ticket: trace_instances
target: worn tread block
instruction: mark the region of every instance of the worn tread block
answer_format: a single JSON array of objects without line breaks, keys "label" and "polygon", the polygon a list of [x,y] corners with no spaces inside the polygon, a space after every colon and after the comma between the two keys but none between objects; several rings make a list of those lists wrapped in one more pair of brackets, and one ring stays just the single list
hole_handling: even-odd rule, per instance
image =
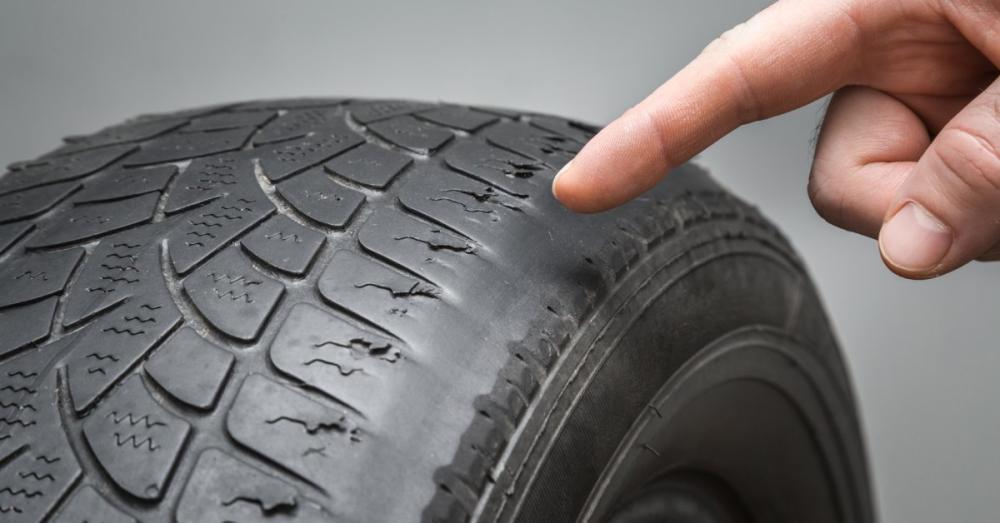
[{"label": "worn tread block", "polygon": [[325,168],[329,171],[361,184],[378,188],[384,188],[404,169],[413,162],[412,158],[404,154],[388,150],[373,144],[364,144],[333,159],[325,164]]},{"label": "worn tread block", "polygon": [[298,490],[281,480],[239,460],[215,448],[209,448],[201,453],[178,503],[175,515],[177,523],[200,523],[206,521],[264,522],[284,515],[297,522],[327,522],[335,519],[315,502],[303,497]]},{"label": "worn tread block", "polygon": [[171,214],[228,194],[237,191],[251,183],[255,183],[252,158],[246,154],[230,153],[217,156],[195,159],[182,172],[167,199],[165,211]]},{"label": "worn tread block", "polygon": [[339,108],[315,108],[293,109],[288,111],[269,123],[254,137],[253,144],[257,146],[304,137],[315,130],[336,123],[342,122],[343,117]]},{"label": "worn tread block", "polygon": [[78,413],[89,409],[105,391],[173,329],[183,319],[163,286],[162,280],[158,283],[161,288],[157,290],[152,289],[157,283],[148,281],[143,283],[149,290],[139,299],[134,298],[88,327],[65,361],[68,389],[74,408]]},{"label": "worn tread block", "polygon": [[391,119],[379,121],[367,126],[370,131],[381,138],[397,146],[422,154],[427,154],[441,147],[454,138],[454,134],[446,129],[418,120],[410,116],[399,116]]},{"label": "worn tread block", "polygon": [[541,115],[533,115],[530,120],[531,125],[548,132],[557,134],[573,140],[582,145],[588,142],[597,132],[599,128],[576,122],[564,119]]},{"label": "worn tread block", "polygon": [[[537,194],[541,191],[549,191],[550,179],[548,175],[554,175],[552,169],[539,160],[535,160],[488,145],[472,142],[463,142],[453,147],[444,154],[445,165],[496,187],[515,196],[526,197]],[[543,175],[546,180],[542,181],[535,178]]]},{"label": "worn tread block", "polygon": [[[31,440],[31,447],[0,468],[0,517],[4,523],[35,523],[45,520],[82,472],[77,463],[66,450],[64,441],[60,441],[61,435],[33,432],[36,437]],[[48,411],[47,422],[59,422],[52,418],[52,409],[41,405],[37,407]]]},{"label": "worn tread block", "polygon": [[337,183],[320,168],[316,168],[278,185],[276,190],[293,208],[307,217],[321,224],[335,228],[344,228],[366,200],[364,194]]},{"label": "worn tread block", "polygon": [[48,164],[44,157],[28,160],[16,161],[9,163],[6,167],[8,171],[21,171],[28,168]]},{"label": "worn tread block", "polygon": [[224,198],[219,199],[204,207],[193,211],[175,228],[168,234],[168,249],[172,265],[179,273],[184,274],[228,243],[267,217],[274,211],[274,206],[255,184],[253,192],[231,194]]},{"label": "worn tread block", "polygon": [[472,241],[439,226],[425,223],[402,213],[390,211],[371,215],[358,233],[358,240],[365,249],[408,269],[431,281],[438,282],[449,281],[471,264],[481,262],[478,254],[479,246]]},{"label": "worn tread block", "polygon": [[530,208],[524,200],[513,196],[479,180],[441,168],[429,166],[422,166],[400,189],[399,198],[401,205],[415,213],[445,224],[471,238],[484,237],[495,233],[495,228],[508,219],[524,216],[526,209]]},{"label": "worn tread block", "polygon": [[0,358],[32,343],[38,342],[49,335],[52,321],[58,301],[56,296],[32,303],[10,308],[0,309],[0,333],[4,333],[0,340]]},{"label": "worn tread block", "polygon": [[378,121],[427,109],[434,107],[433,104],[403,100],[383,100],[381,101],[361,101],[353,103],[349,107],[349,111],[354,119],[363,124],[367,124]]},{"label": "worn tread block", "polygon": [[257,259],[274,269],[301,277],[306,272],[327,239],[323,234],[303,226],[283,215],[278,215],[271,218],[244,238],[241,242],[242,246]]},{"label": "worn tread block", "polygon": [[0,222],[9,222],[41,214],[51,209],[73,192],[78,187],[78,182],[65,182],[37,187],[0,196]]},{"label": "worn tread block", "polygon": [[15,243],[26,235],[34,228],[34,224],[29,221],[4,224],[0,224],[0,254],[2,254]]},{"label": "worn tread block", "polygon": [[489,106],[476,106],[470,108],[480,111],[515,120],[519,119],[522,115],[521,111],[517,111],[508,109]]},{"label": "worn tread block", "polygon": [[253,127],[246,127],[219,131],[182,133],[172,134],[145,144],[141,150],[126,159],[125,164],[131,166],[136,166],[196,158],[240,149],[257,129]]},{"label": "worn tread block", "polygon": [[173,335],[153,355],[144,365],[145,370],[155,382],[177,400],[195,408],[205,410],[212,408],[220,395],[228,378],[235,359],[233,355],[201,337],[192,328],[184,328]]},{"label": "worn tread block", "polygon": [[428,111],[415,113],[414,116],[437,124],[469,132],[473,132],[489,124],[499,120],[498,116],[481,112],[461,106],[447,106]]},{"label": "worn tread block", "polygon": [[32,349],[0,363],[0,463],[0,520],[5,522],[30,523],[46,520],[68,491],[78,480],[81,470],[73,452],[66,440],[66,433],[59,425],[62,420],[57,408],[56,379],[53,363],[60,353],[79,339],[77,334],[69,334],[54,342]]},{"label": "worn tread block", "polygon": [[92,487],[88,485],[77,490],[54,519],[54,523],[87,523],[91,522],[110,523],[136,523],[137,520],[112,504]]},{"label": "worn tread block", "polygon": [[236,248],[228,248],[196,271],[183,282],[184,290],[200,313],[215,327],[233,337],[248,341],[256,338],[284,292],[284,285],[256,271],[246,259]]},{"label": "worn tread block", "polygon": [[352,446],[363,445],[364,436],[354,421],[344,412],[324,405],[259,374],[251,374],[244,381],[226,418],[226,430],[238,443],[255,451],[334,493],[350,489],[355,480],[349,476],[338,473],[338,464],[355,450]]},{"label": "worn tread block", "polygon": [[75,248],[67,250],[37,254],[10,259],[0,266],[0,290],[0,307],[5,307],[30,301],[61,292],[65,286],[70,275],[84,253],[83,249]]},{"label": "worn tread block", "polygon": [[370,331],[361,329],[312,305],[303,303],[295,305],[283,323],[270,349],[270,359],[279,370],[361,412],[367,411],[378,398],[378,392],[389,371],[402,357],[401,343]]},{"label": "worn tread block", "polygon": [[147,193],[161,192],[177,171],[177,167],[172,165],[166,165],[149,168],[137,169],[122,169],[108,172],[100,175],[93,180],[85,183],[84,188],[73,199],[75,204],[118,200]]},{"label": "worn tread block", "polygon": [[185,125],[186,121],[182,119],[142,121],[129,122],[108,127],[90,135],[69,136],[64,138],[65,145],[52,152],[49,156],[58,156],[111,145],[147,140],[166,133]]},{"label": "worn tread block", "polygon": [[545,163],[554,169],[560,169],[579,152],[582,147],[580,143],[561,135],[518,123],[510,122],[505,122],[485,130],[485,136],[487,141],[497,146]]},{"label": "worn tread block", "polygon": [[161,408],[150,395],[139,375],[131,375],[83,422],[83,434],[97,461],[118,486],[139,499],[154,500],[162,497],[187,439],[191,424]]},{"label": "worn tread block", "polygon": [[62,157],[45,160],[21,170],[15,171],[0,177],[0,195],[33,187],[61,182],[79,178],[93,173],[111,164],[136,149],[136,145],[125,145],[111,146],[82,152]]},{"label": "worn tread block", "polygon": [[373,261],[369,258],[348,250],[337,250],[317,282],[320,293],[327,301],[354,313],[391,332],[395,327],[406,328],[416,325],[439,313],[441,289],[434,285],[416,277],[396,271]]},{"label": "worn tread block", "polygon": [[148,113],[142,114],[127,121],[126,123],[156,122],[175,121],[182,120],[186,122],[193,118],[221,111],[230,107],[234,104],[228,103],[222,104],[215,104],[197,107],[183,110],[164,113]]},{"label": "worn tread block", "polygon": [[327,160],[364,142],[364,138],[353,131],[339,118],[322,128],[317,130],[311,135],[299,141],[266,146],[258,150],[260,165],[264,175],[273,182],[277,182]]},{"label": "worn tread block", "polygon": [[77,212],[64,214],[46,224],[26,245],[30,248],[47,247],[71,243],[100,236],[152,220],[159,198],[159,192],[134,197],[127,200],[89,204]]},{"label": "worn tread block", "polygon": [[154,224],[129,230],[104,238],[86,259],[73,286],[69,291],[63,311],[63,325],[73,325],[141,292],[143,279],[158,278],[161,271],[157,258],[160,254],[155,241],[164,228],[162,224]]},{"label": "worn tread block", "polygon": [[260,127],[278,115],[274,110],[269,111],[257,111],[225,112],[215,113],[195,119],[188,125],[181,132],[214,131],[248,127]]},{"label": "worn tread block", "polygon": [[303,98],[285,99],[259,100],[241,103],[231,108],[231,110],[264,110],[268,109],[289,110],[308,108],[324,107],[340,105],[348,101],[348,98],[328,97],[301,97]]}]

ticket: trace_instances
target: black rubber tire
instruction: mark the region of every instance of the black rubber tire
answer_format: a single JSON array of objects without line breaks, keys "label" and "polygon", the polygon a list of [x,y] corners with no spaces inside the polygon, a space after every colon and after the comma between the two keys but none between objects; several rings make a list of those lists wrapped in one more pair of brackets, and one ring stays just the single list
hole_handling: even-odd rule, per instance
[{"label": "black rubber tire", "polygon": [[[683,166],[655,190],[618,210],[594,216],[571,215],[550,196],[550,179],[595,131],[594,127],[563,119],[514,111],[401,101],[303,99],[235,104],[138,118],[67,142],[38,160],[14,164],[0,182],[0,517],[5,521],[386,521],[570,521],[582,513],[600,520],[643,485],[670,471],[650,442],[641,443],[651,457],[637,460],[628,439],[673,430],[671,422],[644,428],[659,399],[685,396],[664,385],[696,371],[702,354],[768,352],[718,372],[755,372],[799,410],[819,469],[837,521],[871,521],[872,513],[858,423],[844,366],[808,277],[780,234],[753,209],[729,195],[695,166]],[[723,477],[750,513],[769,522],[771,498],[745,499],[736,481]],[[728,427],[701,410],[684,424],[694,432]],[[794,477],[776,480],[794,498]]]}]

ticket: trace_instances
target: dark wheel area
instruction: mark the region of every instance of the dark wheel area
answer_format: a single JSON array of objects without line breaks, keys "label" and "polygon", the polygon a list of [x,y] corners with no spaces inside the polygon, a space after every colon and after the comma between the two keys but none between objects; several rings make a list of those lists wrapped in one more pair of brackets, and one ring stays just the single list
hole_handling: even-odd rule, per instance
[{"label": "dark wheel area", "polygon": [[0,521],[26,521],[580,521],[718,523],[873,520],[863,447],[848,376],[809,277],[786,241],[755,209],[730,195],[694,165],[685,165],[649,194],[612,212],[587,217],[568,213],[550,196],[551,179],[598,129],[573,120],[503,109],[393,100],[297,99],[240,103],[141,117],[86,135],[73,136],[42,158],[14,163],[0,179]]}]

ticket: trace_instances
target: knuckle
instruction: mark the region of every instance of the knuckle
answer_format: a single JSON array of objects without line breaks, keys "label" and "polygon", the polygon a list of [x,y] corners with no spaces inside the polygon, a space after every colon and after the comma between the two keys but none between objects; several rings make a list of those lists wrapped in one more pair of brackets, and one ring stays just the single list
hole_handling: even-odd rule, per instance
[{"label": "knuckle", "polygon": [[845,223],[845,197],[843,188],[839,187],[834,178],[826,176],[821,171],[814,168],[813,172],[810,176],[807,188],[809,199],[817,213],[826,221],[838,227]]},{"label": "knuckle", "polygon": [[726,52],[731,50],[734,43],[739,41],[741,33],[745,32],[747,26],[747,22],[741,22],[720,34],[706,46],[705,51],[717,51]]},{"label": "knuckle", "polygon": [[1000,195],[1000,136],[992,136],[988,133],[973,128],[951,127],[941,132],[935,141],[934,151],[950,176],[973,195],[981,195],[984,191],[994,198]]}]

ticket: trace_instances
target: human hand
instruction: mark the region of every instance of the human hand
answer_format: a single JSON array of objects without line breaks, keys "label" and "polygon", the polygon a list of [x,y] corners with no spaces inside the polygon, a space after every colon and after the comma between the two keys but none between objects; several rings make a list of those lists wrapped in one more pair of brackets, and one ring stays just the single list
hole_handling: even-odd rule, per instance
[{"label": "human hand", "polygon": [[997,67],[1000,62],[1000,0],[781,0],[718,38],[692,62],[644,100],[598,133],[552,182],[555,196],[570,209],[581,212],[597,212],[622,204],[652,187],[667,173],[742,124],[778,115],[834,92],[821,129],[809,184],[809,195],[818,213],[834,225],[878,239],[883,260],[890,269],[905,277],[920,279],[947,273],[974,259],[1000,260],[1000,84]]}]

